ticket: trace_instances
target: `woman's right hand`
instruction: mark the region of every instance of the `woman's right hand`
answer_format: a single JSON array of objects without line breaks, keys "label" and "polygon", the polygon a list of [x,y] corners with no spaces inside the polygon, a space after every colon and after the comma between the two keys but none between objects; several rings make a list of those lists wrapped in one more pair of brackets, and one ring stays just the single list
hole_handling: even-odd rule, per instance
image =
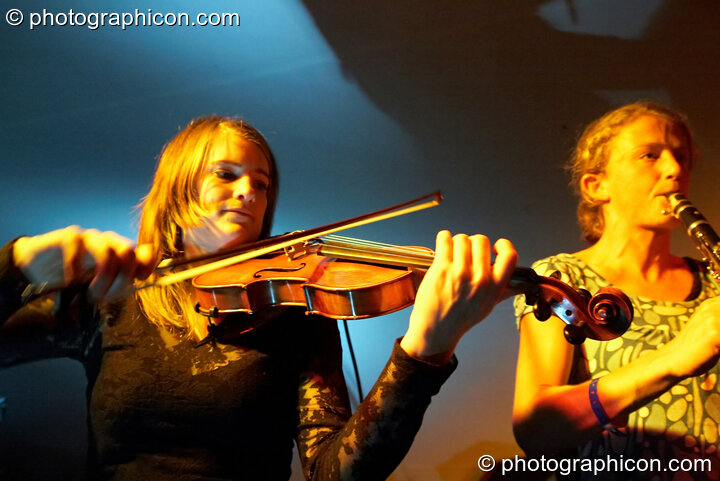
[{"label": "woman's right hand", "polygon": [[701,303],[676,338],[665,345],[672,355],[670,364],[673,374],[681,378],[696,376],[704,373],[720,360],[720,297],[714,297]]},{"label": "woman's right hand", "polygon": [[72,226],[32,237],[21,237],[13,245],[13,262],[31,283],[36,284],[46,283],[50,286],[65,286],[76,283],[89,283],[88,296],[93,301],[114,300],[127,293],[135,278],[146,278],[155,267],[152,246],[142,245],[135,248],[132,241],[114,232],[103,232],[93,229],[83,229],[77,226]]}]

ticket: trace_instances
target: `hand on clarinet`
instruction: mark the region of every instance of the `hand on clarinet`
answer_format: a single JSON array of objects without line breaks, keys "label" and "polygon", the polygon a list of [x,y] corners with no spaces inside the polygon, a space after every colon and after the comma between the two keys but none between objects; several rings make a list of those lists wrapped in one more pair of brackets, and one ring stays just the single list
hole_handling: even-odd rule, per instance
[{"label": "hand on clarinet", "polygon": [[665,349],[671,356],[667,363],[673,375],[683,378],[700,375],[704,373],[715,365],[720,359],[720,297],[713,297],[701,303],[677,336],[665,345]]}]

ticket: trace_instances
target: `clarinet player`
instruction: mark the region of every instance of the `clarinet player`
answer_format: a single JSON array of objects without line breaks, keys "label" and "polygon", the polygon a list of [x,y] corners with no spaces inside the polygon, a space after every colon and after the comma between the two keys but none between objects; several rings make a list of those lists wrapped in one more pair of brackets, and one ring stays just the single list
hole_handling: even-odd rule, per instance
[{"label": "clarinet player", "polygon": [[[571,346],[564,339],[560,320],[553,317],[545,323],[532,322],[528,308],[516,301],[520,340],[513,419],[514,435],[528,456],[550,455],[588,459],[659,460],[661,468],[649,471],[580,472],[580,479],[718,479],[720,394],[718,360],[720,356],[720,301],[705,264],[670,253],[670,232],[681,224],[670,212],[668,194],[688,195],[690,176],[697,152],[685,117],[670,109],[647,101],[619,107],[590,124],[580,137],[571,161],[572,182],[579,196],[578,217],[588,248],[572,254],[563,253],[535,262],[534,267],[541,276],[558,271],[563,281],[594,293],[601,287],[614,286],[627,293],[635,310],[632,326],[621,338],[607,342],[588,340],[581,346]],[[672,460],[700,459],[704,464],[693,472],[672,472]]]}]

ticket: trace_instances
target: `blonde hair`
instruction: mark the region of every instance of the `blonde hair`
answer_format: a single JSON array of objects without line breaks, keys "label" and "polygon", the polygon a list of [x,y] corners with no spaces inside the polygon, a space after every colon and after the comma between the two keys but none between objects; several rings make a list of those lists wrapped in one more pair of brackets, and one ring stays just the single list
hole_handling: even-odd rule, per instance
[{"label": "blonde hair", "polygon": [[[228,130],[257,145],[264,154],[269,164],[270,178],[267,195],[267,205],[260,236],[261,238],[268,237],[271,229],[278,189],[278,175],[274,157],[266,141],[259,131],[244,121],[220,116],[209,116],[195,119],[166,144],[161,154],[150,191],[139,206],[141,210],[139,225],[138,244],[149,244],[153,246],[157,260],[176,259],[184,257],[181,227],[197,225],[206,214],[200,202],[198,188],[200,177],[205,168],[209,152],[217,135]],[[195,312],[192,300],[190,281],[171,285],[138,290],[137,296],[141,310],[151,322],[159,326],[178,328],[188,334],[203,335],[206,320]]]},{"label": "blonde hair", "polygon": [[640,117],[648,115],[661,118],[681,128],[686,136],[691,154],[688,164],[691,168],[696,153],[692,134],[685,116],[669,108],[653,102],[645,101],[630,104],[620,107],[607,113],[587,126],[581,135],[574,150],[567,168],[571,173],[571,184],[579,197],[577,212],[578,221],[582,230],[583,237],[588,243],[593,244],[598,241],[604,230],[605,224],[601,204],[590,198],[581,186],[581,178],[586,174],[602,174],[606,167],[610,153],[610,143],[620,130]]}]

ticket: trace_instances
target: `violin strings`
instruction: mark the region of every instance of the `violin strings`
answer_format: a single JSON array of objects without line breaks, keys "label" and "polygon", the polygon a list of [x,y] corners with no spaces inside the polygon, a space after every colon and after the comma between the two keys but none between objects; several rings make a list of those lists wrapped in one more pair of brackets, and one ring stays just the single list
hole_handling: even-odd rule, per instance
[{"label": "violin strings", "polygon": [[434,258],[434,254],[430,251],[424,248],[408,246],[400,246],[384,243],[353,238],[335,235],[328,235],[323,237],[323,239],[328,240],[332,243],[336,242],[353,245],[365,248],[373,248],[385,252],[397,253],[399,255],[409,255],[415,257],[422,257],[431,260]]},{"label": "violin strings", "polygon": [[367,262],[390,266],[428,268],[432,261],[424,258],[413,258],[406,256],[401,256],[376,252],[371,252],[364,249],[354,249],[345,247],[323,246],[318,250],[318,254],[343,260],[363,262]]},{"label": "violin strings", "polygon": [[434,255],[426,250],[422,249],[405,248],[382,243],[366,242],[356,239],[351,239],[339,241],[334,237],[325,245],[343,248],[355,249],[359,251],[365,251],[369,253],[376,252],[385,255],[390,255],[402,258],[403,257],[414,259],[420,259],[432,262]]},{"label": "violin strings", "polygon": [[325,242],[319,252],[323,255],[351,260],[363,260],[402,266],[428,267],[434,258],[434,254],[425,249],[415,248],[408,248],[340,236],[324,236]]}]

